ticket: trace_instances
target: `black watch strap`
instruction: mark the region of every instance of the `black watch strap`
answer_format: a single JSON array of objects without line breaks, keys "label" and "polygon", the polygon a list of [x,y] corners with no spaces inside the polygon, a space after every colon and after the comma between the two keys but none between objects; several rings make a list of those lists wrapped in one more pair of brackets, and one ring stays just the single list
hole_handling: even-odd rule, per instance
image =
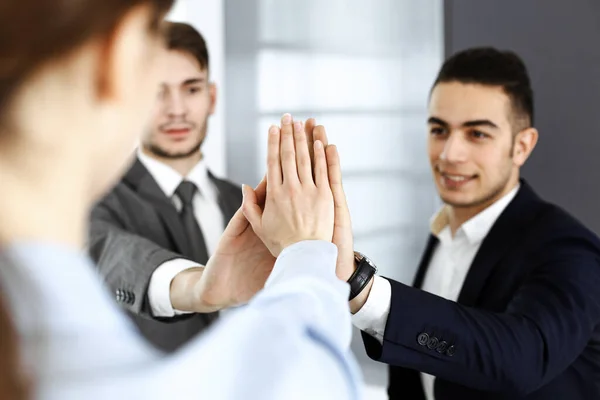
[{"label": "black watch strap", "polygon": [[375,266],[368,258],[361,254],[355,251],[355,261],[357,265],[357,268],[347,282],[348,282],[350,286],[350,290],[349,301],[353,299],[360,294],[367,285],[378,269]]}]

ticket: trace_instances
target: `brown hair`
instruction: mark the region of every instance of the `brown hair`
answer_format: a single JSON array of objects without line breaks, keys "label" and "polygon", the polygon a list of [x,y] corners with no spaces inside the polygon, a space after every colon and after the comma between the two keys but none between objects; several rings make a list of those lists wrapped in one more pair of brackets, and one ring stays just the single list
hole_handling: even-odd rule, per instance
[{"label": "brown hair", "polygon": [[0,1],[0,38],[4,38],[0,43],[0,112],[4,109],[16,88],[36,70],[50,61],[67,54],[94,37],[110,34],[123,15],[135,6],[146,5],[151,7],[153,13],[150,29],[157,30],[163,17],[173,4],[174,0],[19,0],[19,1]]},{"label": "brown hair", "polygon": [[209,69],[209,56],[205,40],[201,34],[195,28],[188,24],[179,22],[167,22],[165,26],[164,32],[167,49],[172,50],[177,50],[185,52],[193,56],[198,62],[202,70],[203,69]]},{"label": "brown hair", "polygon": [[[18,89],[31,75],[51,61],[66,56],[93,38],[111,35],[125,13],[138,6],[149,6],[152,13],[149,29],[156,32],[162,25],[162,20],[175,0],[19,0],[17,1],[0,1],[0,70],[0,123],[3,122],[7,106]],[[8,398],[18,400],[29,398],[28,384],[20,368],[18,338],[11,320],[6,303],[0,297],[0,399]]]}]

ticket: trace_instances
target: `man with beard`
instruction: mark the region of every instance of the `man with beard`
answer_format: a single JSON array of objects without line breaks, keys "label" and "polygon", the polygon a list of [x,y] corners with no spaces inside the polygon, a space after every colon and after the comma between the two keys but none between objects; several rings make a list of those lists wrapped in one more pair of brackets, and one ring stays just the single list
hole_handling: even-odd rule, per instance
[{"label": "man with beard", "polygon": [[332,185],[336,207],[336,243],[340,249],[339,278],[350,281],[353,322],[361,330],[367,353],[371,358],[390,365],[389,399],[434,400],[599,399],[600,394],[600,242],[597,236],[561,208],[542,199],[521,176],[521,169],[536,146],[539,132],[534,128],[534,97],[526,66],[516,54],[489,48],[473,48],[456,53],[444,63],[431,89],[428,112],[428,154],[435,186],[445,205],[430,220],[431,233],[412,287],[375,275],[375,268],[367,258],[359,255],[353,260],[352,233],[340,177],[333,176],[338,185]]},{"label": "man with beard", "polygon": [[[198,266],[205,265],[213,252],[227,224],[242,203],[242,192],[239,186],[216,177],[207,169],[201,147],[206,135],[208,118],[213,113],[216,100],[216,86],[209,81],[209,56],[204,39],[192,26],[181,23],[167,23],[165,30],[165,45],[161,58],[163,75],[151,121],[144,135],[134,163],[118,185],[96,206],[92,214],[89,250],[116,299],[129,313],[147,339],[162,350],[173,351],[212,323],[218,315],[214,310],[194,310],[188,297],[194,293],[193,287],[202,271]],[[184,305],[179,310],[174,304]]]}]

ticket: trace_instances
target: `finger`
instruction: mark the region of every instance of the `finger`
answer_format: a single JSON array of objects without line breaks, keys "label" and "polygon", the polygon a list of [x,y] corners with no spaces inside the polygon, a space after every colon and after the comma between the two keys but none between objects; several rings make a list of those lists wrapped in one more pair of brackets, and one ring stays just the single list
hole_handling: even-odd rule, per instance
[{"label": "finger", "polygon": [[329,184],[327,167],[327,163],[324,146],[321,141],[317,140],[314,145],[315,159],[315,183],[317,187],[322,188],[326,187],[329,188]]},{"label": "finger", "polygon": [[320,125],[314,128],[314,134],[313,132],[314,141],[318,140],[322,142],[325,148],[329,145],[328,138],[324,126]]},{"label": "finger", "polygon": [[307,139],[303,124],[300,122],[294,122],[294,137],[296,156],[297,169],[300,182],[304,184],[314,184],[312,174],[310,154],[308,147]]},{"label": "finger", "polygon": [[266,198],[267,186],[267,182],[266,175],[256,187],[254,190],[257,200],[257,204],[262,207],[264,206]]},{"label": "finger", "polygon": [[343,189],[341,167],[339,155],[336,145],[329,145],[326,150],[326,156],[329,182],[334,198],[334,204],[336,209],[343,208],[347,208],[347,200]]},{"label": "finger", "polygon": [[270,184],[270,187],[275,187],[282,184],[282,173],[280,157],[280,142],[281,134],[280,129],[276,126],[271,126],[269,130],[268,141],[267,168],[267,179]]},{"label": "finger", "polygon": [[236,237],[241,235],[247,228],[250,225],[246,217],[243,212],[242,205],[240,207],[229,221],[223,234],[223,237]]},{"label": "finger", "polygon": [[304,129],[306,134],[307,142],[307,146],[309,151],[311,163],[311,168],[314,168],[314,130],[316,123],[315,118],[309,118],[305,123]]},{"label": "finger", "polygon": [[282,173],[284,182],[291,184],[299,183],[294,144],[294,139],[292,123],[293,123],[292,118],[290,114],[284,114],[281,121],[282,122],[281,133],[281,148],[280,152]]},{"label": "finger", "polygon": [[262,222],[262,209],[258,203],[256,195],[253,189],[246,185],[242,186],[243,195],[242,210],[243,214],[254,230],[255,232],[259,232],[261,228]]}]

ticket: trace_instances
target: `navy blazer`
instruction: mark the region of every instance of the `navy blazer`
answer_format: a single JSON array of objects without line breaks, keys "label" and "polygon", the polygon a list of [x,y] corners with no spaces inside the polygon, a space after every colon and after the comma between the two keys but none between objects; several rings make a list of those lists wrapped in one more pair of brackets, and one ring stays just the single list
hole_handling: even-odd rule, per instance
[{"label": "navy blazer", "polygon": [[600,399],[600,240],[579,222],[560,208],[540,199],[526,182],[522,181],[519,192],[498,219],[484,240],[470,268],[457,302],[450,301],[419,289],[438,240],[431,235],[412,287],[390,280],[392,288],[391,307],[382,345],[364,332],[363,338],[367,352],[372,359],[390,364],[390,381],[388,391],[390,399],[425,400],[419,371],[435,375],[435,400],[502,399],[569,399]]}]

